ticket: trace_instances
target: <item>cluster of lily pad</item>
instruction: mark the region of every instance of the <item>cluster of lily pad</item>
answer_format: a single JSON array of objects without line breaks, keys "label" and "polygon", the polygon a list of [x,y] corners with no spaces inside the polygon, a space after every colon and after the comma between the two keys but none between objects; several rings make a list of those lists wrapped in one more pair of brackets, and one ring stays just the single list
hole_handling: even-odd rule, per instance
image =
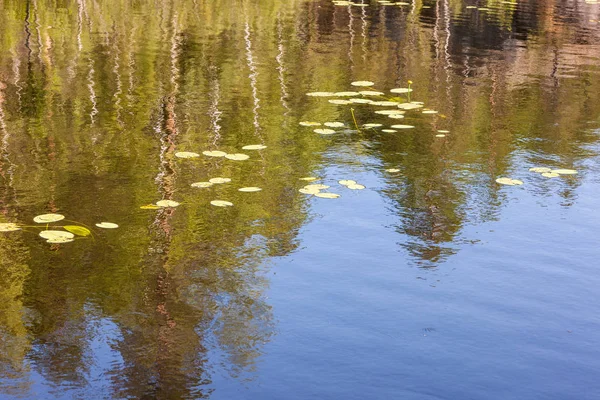
[{"label": "cluster of lily pad", "polygon": [[[341,196],[336,193],[326,192],[322,192],[322,190],[330,189],[330,186],[324,184],[314,183],[312,184],[308,184],[299,189],[299,192],[305,194],[322,198],[326,198],[331,199],[338,198]],[[354,190],[359,190],[366,189],[364,185],[360,184],[353,180],[339,180],[338,183],[343,186],[349,189]],[[314,177],[304,177],[299,180],[312,182],[317,180],[320,178]]]},{"label": "cluster of lily pad", "polygon": [[[333,0],[333,4],[337,6],[348,6],[363,7],[367,7],[371,5],[368,3],[359,3],[350,1],[342,0]],[[404,2],[395,2],[387,0],[378,0],[378,3],[383,6],[407,6],[411,4],[412,3]]]},{"label": "cluster of lily pad", "polygon": [[[562,168],[558,169],[554,169],[546,167],[533,167],[528,169],[531,172],[538,173],[542,176],[548,178],[554,178],[559,177],[562,175],[573,175],[578,174],[578,171],[573,169],[568,169]],[[506,177],[501,177],[496,179],[496,182],[503,185],[514,186],[523,185],[523,181]]]},{"label": "cluster of lily pad", "polygon": [[[45,225],[44,229],[39,232],[39,236],[46,240],[46,242],[53,244],[59,244],[72,242],[78,237],[86,237],[92,234],[91,230],[85,226],[77,225],[69,225],[51,226],[49,225],[66,219],[62,214],[51,213],[49,214],[42,214],[32,218],[35,223]],[[39,228],[39,225],[23,225],[8,222],[10,223],[0,223],[0,232],[12,232],[22,230],[25,228]],[[98,227],[104,229],[114,229],[119,228],[117,224],[109,222],[101,222],[94,224]]]}]

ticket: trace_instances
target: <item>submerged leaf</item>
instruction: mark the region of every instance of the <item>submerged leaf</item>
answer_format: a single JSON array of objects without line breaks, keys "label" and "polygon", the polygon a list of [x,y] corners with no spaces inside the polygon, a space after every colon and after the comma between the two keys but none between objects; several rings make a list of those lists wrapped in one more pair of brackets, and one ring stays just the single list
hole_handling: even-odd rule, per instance
[{"label": "submerged leaf", "polygon": [[210,182],[195,182],[191,184],[191,187],[200,188],[207,188],[212,186],[214,184]]},{"label": "submerged leaf", "polygon": [[230,201],[218,200],[212,200],[210,203],[211,205],[219,207],[228,207],[233,206],[233,203],[229,202]]},{"label": "submerged leaf", "polygon": [[227,155],[227,153],[222,151],[214,150],[216,151],[203,151],[202,155],[203,154],[207,156],[214,157],[223,157]]},{"label": "submerged leaf", "polygon": [[180,203],[172,200],[161,200],[156,203],[157,206],[165,208],[170,207],[176,207],[180,205]]},{"label": "submerged leaf", "polygon": [[73,225],[66,225],[68,226],[63,226],[64,229],[76,235],[81,236],[89,236],[91,233],[91,231],[85,227]]},{"label": "submerged leaf", "polygon": [[33,218],[34,222],[39,223],[50,223],[59,221],[64,219],[65,218],[63,215],[57,214],[42,214],[44,215],[39,215]]},{"label": "submerged leaf", "polygon": [[187,159],[190,158],[195,158],[201,156],[197,153],[191,152],[178,152],[174,154],[176,157],[181,158]]},{"label": "submerged leaf", "polygon": [[262,150],[267,148],[267,146],[266,145],[258,144],[256,145],[247,145],[242,147],[242,149],[247,150]]},{"label": "submerged leaf", "polygon": [[119,225],[114,223],[108,222],[103,222],[95,224],[97,227],[105,229],[115,229],[119,227]]},{"label": "submerged leaf", "polygon": [[0,232],[9,232],[21,230],[21,229],[17,224],[13,223],[0,223]]}]

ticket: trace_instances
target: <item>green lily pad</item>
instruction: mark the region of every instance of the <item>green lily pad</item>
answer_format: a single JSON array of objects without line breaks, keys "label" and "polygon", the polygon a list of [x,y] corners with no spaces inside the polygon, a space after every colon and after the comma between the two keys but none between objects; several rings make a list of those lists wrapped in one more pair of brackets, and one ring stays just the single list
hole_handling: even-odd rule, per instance
[{"label": "green lily pad", "polygon": [[389,133],[393,133],[398,131],[394,129],[393,129],[382,129],[382,132]]},{"label": "green lily pad", "polygon": [[309,190],[313,189],[322,190],[330,188],[330,186],[322,184],[308,184],[310,185],[305,185],[304,188]]},{"label": "green lily pad", "polygon": [[361,93],[354,91],[347,91],[343,92],[336,92],[335,95],[339,97],[350,97],[357,96]]},{"label": "green lily pad", "polygon": [[312,188],[310,189],[303,188],[299,189],[299,192],[305,194],[311,195],[315,195],[316,194],[321,192],[319,191],[321,190]]},{"label": "green lily pad", "polygon": [[386,172],[392,173],[396,173],[401,171],[400,169],[394,168],[388,168],[390,169],[385,169]]},{"label": "green lily pad", "polygon": [[17,224],[13,223],[0,223],[0,232],[9,232],[21,230],[21,229]]},{"label": "green lily pad", "polygon": [[424,106],[422,104],[412,103],[402,103],[398,105],[398,108],[406,110],[409,110],[421,108]]},{"label": "green lily pad", "polygon": [[63,215],[57,214],[42,214],[44,215],[39,215],[33,218],[34,222],[39,223],[50,223],[59,221],[64,219],[65,218]]},{"label": "green lily pad", "polygon": [[312,176],[310,177],[303,177],[299,178],[299,180],[308,181],[314,181],[320,179],[316,177],[312,177]]},{"label": "green lily pad", "polygon": [[311,92],[306,94],[307,96],[318,97],[326,97],[335,96],[335,93],[331,92]]},{"label": "green lily pad", "polygon": [[422,114],[437,114],[438,112],[439,111],[431,110],[424,110],[423,109]]},{"label": "green lily pad", "polygon": [[401,114],[391,114],[387,116],[390,118],[395,119],[403,119],[405,116]]},{"label": "green lily pad", "polygon": [[46,240],[47,243],[56,244],[67,243],[72,242],[75,240],[71,238],[52,238],[54,239],[50,239]]},{"label": "green lily pad", "polygon": [[385,107],[392,106],[398,106],[400,103],[393,101],[374,101],[370,103],[371,105],[380,106],[387,106]]},{"label": "green lily pad", "polygon": [[349,100],[351,103],[364,104],[368,104],[372,103],[372,101],[368,99],[358,98],[353,98]]},{"label": "green lily pad", "polygon": [[375,123],[366,123],[368,124],[363,124],[363,127],[368,128],[374,128],[383,126],[383,124]]},{"label": "green lily pad", "polygon": [[63,226],[64,229],[78,236],[84,236],[82,237],[88,236],[92,233],[91,232],[90,230],[82,226],[70,225],[66,225],[68,226]]},{"label": "green lily pad", "polygon": [[211,205],[219,207],[229,207],[233,206],[233,203],[229,202],[230,201],[218,200],[212,200],[210,203]]},{"label": "green lily pad", "polygon": [[197,153],[191,152],[179,152],[175,153],[175,156],[179,158],[189,159],[190,158],[195,158],[201,156]]},{"label": "green lily pad", "polygon": [[450,133],[450,131],[448,130],[437,130],[438,133],[443,133],[441,134]]},{"label": "green lily pad", "polygon": [[360,91],[359,93],[364,96],[380,96],[385,94],[385,93],[377,91]]},{"label": "green lily pad", "polygon": [[107,229],[115,229],[119,227],[119,225],[114,223],[108,222],[103,222],[99,223],[96,223],[95,225],[100,228]]},{"label": "green lily pad", "polygon": [[440,138],[442,138],[446,136],[445,134],[436,134],[435,137]]}]

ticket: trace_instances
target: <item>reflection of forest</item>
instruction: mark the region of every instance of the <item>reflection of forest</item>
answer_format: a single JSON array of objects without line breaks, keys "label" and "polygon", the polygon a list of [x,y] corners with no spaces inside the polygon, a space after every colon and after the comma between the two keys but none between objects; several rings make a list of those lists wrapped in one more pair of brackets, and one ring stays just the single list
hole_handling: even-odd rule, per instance
[{"label": "reflection of forest", "polygon": [[[303,94],[311,90],[345,90],[351,80],[372,78],[380,89],[402,86],[408,78],[415,82],[415,97],[441,113],[435,118],[416,118],[415,123],[427,130],[448,129],[453,133],[442,142],[429,135],[391,135],[375,141],[374,153],[386,168],[400,168],[400,178],[390,178],[384,192],[399,214],[398,230],[408,237],[405,244],[414,259],[435,264],[454,251],[452,245],[465,224],[494,218],[502,198],[493,182],[496,176],[511,173],[517,165],[551,161],[570,166],[587,155],[582,149],[590,141],[584,124],[600,115],[598,60],[600,37],[591,9],[575,9],[567,2],[522,3],[518,9],[503,2],[488,2],[489,12],[465,10],[461,2],[439,1],[424,9],[420,1],[413,7],[336,8],[328,1],[209,2],[187,0],[156,2],[70,0],[59,2],[26,0],[0,2],[0,209],[6,220],[23,222],[44,211],[60,211],[79,221],[115,220],[123,224],[119,234],[52,252],[22,233],[0,236],[0,376],[11,393],[26,392],[30,368],[58,386],[70,381],[74,388],[89,385],[95,356],[91,342],[101,318],[119,326],[109,347],[118,359],[105,371],[117,396],[205,396],[210,382],[208,351],[222,354],[233,375],[248,372],[272,333],[272,315],[263,295],[268,283],[259,268],[265,258],[294,251],[296,233],[306,218],[304,206],[290,182],[317,169],[326,142],[295,127],[300,119],[348,119],[345,113],[322,102],[308,102]],[[238,207],[228,213],[206,207],[207,194],[189,190],[190,182],[217,175],[265,188],[252,203],[236,196]],[[212,160],[183,164],[174,158],[175,149],[235,148],[263,141],[270,147],[259,162],[235,164]],[[140,212],[139,206],[162,198],[184,201],[182,208],[156,213]],[[572,196],[571,183],[565,183],[564,196]]]}]

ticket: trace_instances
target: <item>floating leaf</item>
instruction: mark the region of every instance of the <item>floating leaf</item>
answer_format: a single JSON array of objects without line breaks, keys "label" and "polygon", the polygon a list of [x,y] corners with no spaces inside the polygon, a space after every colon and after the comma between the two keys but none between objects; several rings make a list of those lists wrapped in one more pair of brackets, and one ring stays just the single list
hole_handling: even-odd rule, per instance
[{"label": "floating leaf", "polygon": [[501,178],[496,179],[496,182],[500,184],[514,186],[518,185],[522,185],[523,183],[521,180],[513,179],[505,177],[501,177]]},{"label": "floating leaf", "polygon": [[340,122],[325,122],[324,125],[328,127],[343,127],[344,125],[344,123]]},{"label": "floating leaf", "polygon": [[300,191],[298,192],[305,194],[312,195],[314,195],[321,192],[320,191],[319,189],[310,189],[302,188],[298,190]]},{"label": "floating leaf", "polygon": [[410,103],[403,103],[398,105],[398,108],[406,110],[410,110],[420,108],[424,107],[423,106],[422,104]]},{"label": "floating leaf", "polygon": [[214,150],[216,151],[203,151],[202,155],[203,154],[207,156],[214,157],[223,157],[227,155],[227,153],[222,151]]},{"label": "floating leaf", "polygon": [[530,172],[543,173],[551,172],[551,168],[543,167],[533,167],[529,169]]},{"label": "floating leaf", "polygon": [[438,133],[450,133],[450,131],[448,130],[437,130]]},{"label": "floating leaf", "polygon": [[119,227],[119,225],[114,223],[108,222],[103,222],[99,223],[96,223],[95,225],[100,228],[107,229],[115,229]]},{"label": "floating leaf", "polygon": [[43,238],[48,240],[60,238],[67,239],[72,239],[76,236],[74,234],[66,231],[50,230],[44,230],[39,233],[39,236]]},{"label": "floating leaf", "polygon": [[387,169],[384,171],[391,173],[396,173],[401,171],[400,169],[394,168],[389,168],[391,169]]},{"label": "floating leaf", "polygon": [[89,236],[91,233],[91,231],[85,227],[73,225],[66,225],[68,226],[63,226],[64,229],[78,236]]},{"label": "floating leaf", "polygon": [[422,114],[437,114],[438,112],[439,111],[431,110],[424,110],[423,109]]},{"label": "floating leaf", "polygon": [[207,188],[212,186],[214,184],[210,182],[195,182],[191,184],[191,187],[200,188]]},{"label": "floating leaf", "polygon": [[352,102],[348,100],[336,99],[332,99],[328,100],[328,102],[333,104],[340,105],[344,105],[351,104]]},{"label": "floating leaf", "polygon": [[366,123],[368,124],[364,124],[363,127],[368,128],[374,128],[383,126],[383,124],[375,123]]},{"label": "floating leaf", "polygon": [[238,160],[236,161],[246,160],[250,158],[248,155],[241,153],[235,153],[233,154],[229,154],[225,155],[225,158],[232,160]]},{"label": "floating leaf", "polygon": [[382,132],[389,133],[393,133],[398,131],[394,129],[393,129],[382,129]]},{"label": "floating leaf", "polygon": [[380,96],[385,94],[385,93],[377,91],[360,91],[359,93],[364,96]]},{"label": "floating leaf", "polygon": [[330,186],[322,184],[310,184],[305,186],[304,187],[304,188],[309,190],[314,189],[321,190],[330,188]]},{"label": "floating leaf", "polygon": [[366,104],[372,103],[372,101],[368,99],[360,98],[353,98],[349,100],[351,103]]},{"label": "floating leaf", "polygon": [[267,148],[267,146],[260,144],[256,144],[258,145],[247,145],[242,147],[242,149],[247,150],[262,150]]},{"label": "floating leaf", "polygon": [[357,96],[361,93],[353,91],[352,91],[347,91],[343,92],[339,92],[335,93],[336,96],[343,97],[348,97]]},{"label": "floating leaf", "polygon": [[239,189],[238,190],[238,191],[245,192],[257,192],[263,190],[259,187],[244,187]]},{"label": "floating leaf", "polygon": [[314,181],[320,179],[316,177],[301,177],[303,178],[299,178],[299,180],[308,181]]},{"label": "floating leaf", "polygon": [[345,186],[349,185],[356,184],[356,181],[352,180],[342,180],[338,181],[338,183]]},{"label": "floating leaf", "polygon": [[21,230],[21,229],[17,224],[13,223],[0,223],[0,232],[9,232]]},{"label": "floating leaf", "polygon": [[341,196],[338,194],[325,192],[321,192],[314,195],[317,197],[331,199],[339,198]]},{"label": "floating leaf", "polygon": [[354,81],[356,82],[351,82],[351,85],[354,86],[362,86],[360,87],[373,86],[374,84],[374,82],[368,81]]},{"label": "floating leaf", "polygon": [[212,200],[210,203],[211,205],[219,207],[228,207],[233,206],[233,203],[229,202],[230,201],[218,200]]},{"label": "floating leaf", "polygon": [[213,178],[209,179],[209,182],[215,184],[219,184],[231,182],[231,179],[229,178],[215,177],[217,178]]},{"label": "floating leaf", "polygon": [[392,125],[391,128],[398,129],[410,129],[415,127],[411,125],[405,125],[399,124],[401,125]]},{"label": "floating leaf", "polygon": [[390,90],[391,93],[398,93],[400,94],[409,93],[413,91],[413,89],[407,88],[395,88]]},{"label": "floating leaf", "polygon": [[350,184],[352,185],[347,185],[348,190],[349,189],[356,190],[360,190],[365,189],[365,186],[360,184]]},{"label": "floating leaf", "polygon": [[172,200],[161,200],[156,203],[157,206],[165,208],[168,207],[176,207],[180,205],[180,203]]},{"label": "floating leaf", "polygon": [[158,206],[153,204],[150,204],[146,205],[140,206],[140,209],[147,209],[154,210],[162,208]]},{"label": "floating leaf", "polygon": [[174,154],[176,157],[181,158],[187,159],[190,158],[195,158],[201,156],[197,153],[191,152],[178,152]]},{"label": "floating leaf", "polygon": [[313,131],[319,134],[326,135],[328,135],[335,134],[336,132],[335,130],[331,129],[316,129]]},{"label": "floating leaf", "polygon": [[406,113],[404,112],[406,111],[395,109],[391,110],[376,110],[375,112],[376,114],[387,115],[398,115]]},{"label": "floating leaf", "polygon": [[400,114],[392,114],[388,115],[389,118],[396,119],[401,119],[405,117],[404,115]]},{"label": "floating leaf", "polygon": [[571,175],[578,174],[578,171],[577,171],[573,169],[553,169],[555,170],[551,170],[551,172],[562,175]]},{"label": "floating leaf", "polygon": [[301,121],[303,122],[299,122],[299,125],[304,126],[319,126],[322,124],[318,122],[308,121]]},{"label": "floating leaf", "polygon": [[63,215],[57,214],[42,214],[44,215],[39,215],[33,218],[34,222],[39,223],[50,223],[59,221],[64,219],[65,218]]},{"label": "floating leaf", "polygon": [[436,134],[435,137],[442,138],[446,136],[445,134]]},{"label": "floating leaf", "polygon": [[560,175],[560,174],[552,172],[543,172],[545,173],[541,173],[541,175],[548,178],[552,178],[559,177]]},{"label": "floating leaf", "polygon": [[306,94],[307,96],[318,97],[324,97],[335,96],[335,93],[329,92],[311,92]]}]

